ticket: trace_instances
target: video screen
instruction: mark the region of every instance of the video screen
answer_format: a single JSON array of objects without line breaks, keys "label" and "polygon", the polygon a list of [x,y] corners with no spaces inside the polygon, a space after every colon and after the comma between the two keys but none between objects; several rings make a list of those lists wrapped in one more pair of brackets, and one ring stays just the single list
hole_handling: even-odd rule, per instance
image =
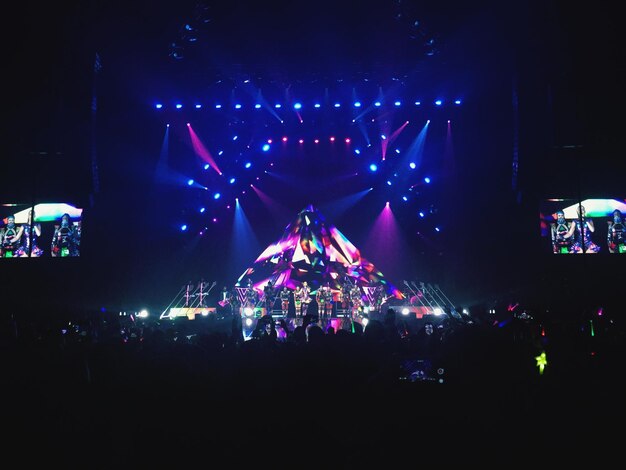
[{"label": "video screen", "polygon": [[545,241],[544,246],[546,251],[557,255],[568,254],[626,254],[626,226],[624,220],[626,213],[626,199],[580,199],[548,199],[541,202],[540,215],[541,236]]},{"label": "video screen", "polygon": [[82,228],[82,221],[83,209],[68,203],[59,203],[21,204],[7,203],[0,205],[0,258],[55,257],[53,258],[79,257]]}]

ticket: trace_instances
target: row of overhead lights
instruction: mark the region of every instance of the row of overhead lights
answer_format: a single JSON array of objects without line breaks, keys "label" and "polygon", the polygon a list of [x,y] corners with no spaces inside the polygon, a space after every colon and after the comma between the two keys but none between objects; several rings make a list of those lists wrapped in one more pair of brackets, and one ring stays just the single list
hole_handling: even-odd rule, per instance
[{"label": "row of overhead lights", "polygon": [[[299,110],[303,109],[302,103],[297,102],[292,105],[294,110]],[[433,103],[436,107],[440,107],[444,105],[444,100],[435,100]],[[355,108],[360,108],[364,106],[361,101],[356,101],[351,105]],[[271,106],[269,105],[265,106],[257,102],[253,107],[256,109],[267,108]],[[155,103],[155,109],[166,109],[166,106],[162,103]],[[240,103],[236,103],[231,107],[234,109],[242,109],[244,106]],[[313,109],[318,109],[322,108],[322,103],[317,102],[313,104]],[[177,103],[172,106],[176,109],[181,109],[185,107],[182,103]],[[371,104],[375,107],[381,107],[383,103],[382,101],[376,101]],[[461,106],[462,102],[460,99],[455,99],[452,103],[457,106]],[[217,102],[214,106],[215,109],[223,109],[225,106]],[[343,103],[336,102],[331,106],[335,108],[341,108]],[[197,109],[202,109],[204,105],[197,103],[191,107]],[[272,106],[276,109],[280,109],[284,106],[281,103],[277,103]],[[401,107],[403,103],[398,100],[392,104],[396,107]],[[421,106],[423,102],[419,101],[412,103],[416,106]]]}]

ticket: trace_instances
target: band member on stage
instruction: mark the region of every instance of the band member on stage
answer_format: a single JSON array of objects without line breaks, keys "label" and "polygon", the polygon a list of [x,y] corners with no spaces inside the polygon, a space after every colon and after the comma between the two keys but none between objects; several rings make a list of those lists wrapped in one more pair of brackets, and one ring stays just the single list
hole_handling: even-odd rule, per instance
[{"label": "band member on stage", "polygon": [[38,239],[41,235],[41,224],[33,222],[33,210],[29,210],[28,222],[22,226],[23,228],[23,233],[20,246],[17,252],[18,256],[25,257],[39,257],[43,254],[43,250],[38,245]]},{"label": "band member on stage", "polygon": [[256,291],[252,285],[252,284],[249,280],[248,286],[245,292],[245,302],[244,307],[254,308],[256,305],[258,297]]},{"label": "band member on stage", "polygon": [[0,232],[0,249],[1,257],[6,258],[18,256],[18,250],[20,245],[20,241],[23,235],[24,231],[23,227],[15,225],[15,216],[10,214],[7,218],[7,224]]},{"label": "band member on stage", "polygon": [[275,291],[272,279],[265,285],[263,290],[264,296],[264,303],[266,310],[267,315],[271,313],[275,299]]},{"label": "band member on stage", "polygon": [[320,317],[330,317],[332,313],[332,292],[330,288],[329,283],[319,288],[316,294],[316,300],[318,304],[318,310]]},{"label": "band member on stage", "polygon": [[301,301],[302,303],[301,312],[302,316],[306,316],[309,305],[312,300],[311,295],[311,289],[308,285],[307,281],[304,281],[302,285]]},{"label": "band member on stage", "polygon": [[374,307],[377,312],[382,313],[383,304],[385,303],[387,299],[385,293],[384,287],[381,285],[379,285],[375,288],[374,293]]},{"label": "band member on stage", "polygon": [[362,304],[361,292],[358,286],[356,284],[351,288],[350,293],[350,299],[352,303],[352,316],[354,316],[358,311]]},{"label": "band member on stage", "polygon": [[341,307],[344,311],[344,313],[349,309],[352,303],[351,298],[351,291],[353,286],[348,277],[345,277],[343,283],[341,287]]},{"label": "band member on stage", "polygon": [[78,256],[76,241],[76,234],[74,226],[71,223],[69,214],[66,213],[62,215],[60,224],[55,226],[54,234],[53,234],[51,246],[51,257],[71,257]]},{"label": "band member on stage", "polygon": [[231,294],[227,287],[228,286],[223,286],[223,288],[221,292],[219,297],[218,304],[222,307],[226,307],[230,305],[231,301]]},{"label": "band member on stage", "polygon": [[285,318],[288,315],[289,303],[291,291],[285,284],[280,292],[281,308],[282,314]]},{"label": "band member on stage", "polygon": [[613,212],[613,219],[608,222],[608,230],[607,239],[608,249],[610,253],[626,253],[626,228],[620,211],[616,209]]},{"label": "band member on stage", "polygon": [[296,288],[294,292],[294,296],[295,314],[298,318],[301,314],[302,300],[303,290],[302,286],[296,286]]},{"label": "band member on stage", "polygon": [[324,287],[325,305],[325,316],[328,318],[332,317],[333,305],[334,304],[333,297],[333,292],[329,284],[328,281]]},{"label": "band member on stage", "polygon": [[229,297],[231,312],[233,313],[238,312],[241,307],[241,299],[237,290],[238,289],[233,288],[233,289],[230,293],[230,297]]}]

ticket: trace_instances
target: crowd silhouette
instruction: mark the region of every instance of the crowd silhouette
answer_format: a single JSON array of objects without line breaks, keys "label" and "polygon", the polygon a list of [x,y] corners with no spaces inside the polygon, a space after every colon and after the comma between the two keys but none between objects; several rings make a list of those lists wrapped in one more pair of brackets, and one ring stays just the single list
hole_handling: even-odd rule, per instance
[{"label": "crowd silhouette", "polygon": [[[561,453],[584,444],[594,456],[599,445],[611,446],[610,423],[624,412],[624,390],[620,373],[624,350],[624,332],[619,323],[605,315],[555,323],[514,317],[500,321],[459,321],[451,318],[408,325],[392,308],[380,319],[335,330],[308,316],[292,330],[283,319],[261,318],[250,339],[244,340],[238,316],[160,321],[101,313],[29,317],[10,314],[4,317],[2,333],[5,419],[11,442],[26,450],[35,445],[38,451],[23,454],[25,461],[38,458],[107,467],[153,463],[178,465],[199,460],[244,466],[270,460],[274,466],[324,464],[332,468],[354,468],[378,462],[392,467],[432,459],[444,463],[467,451],[466,458],[489,458],[502,453],[532,460],[542,452]],[[542,373],[538,365],[542,351],[548,361]],[[594,461],[608,455],[606,448]]]}]

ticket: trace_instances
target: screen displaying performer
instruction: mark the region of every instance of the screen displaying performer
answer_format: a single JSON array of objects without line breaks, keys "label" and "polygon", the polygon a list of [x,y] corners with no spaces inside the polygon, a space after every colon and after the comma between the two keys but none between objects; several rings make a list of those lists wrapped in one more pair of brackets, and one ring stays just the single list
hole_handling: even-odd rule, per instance
[{"label": "screen displaying performer", "polygon": [[6,203],[0,205],[0,258],[9,258],[50,257],[59,258],[80,256],[80,247],[82,232],[82,223],[83,209],[72,204],[66,203],[46,203],[30,204]]},{"label": "screen displaying performer", "polygon": [[543,245],[546,252],[557,255],[580,254],[626,254],[626,227],[624,223],[624,216],[626,212],[626,198],[603,199],[597,198],[580,200],[574,199],[549,199],[542,201],[540,209],[540,221],[541,237],[546,241]]}]

